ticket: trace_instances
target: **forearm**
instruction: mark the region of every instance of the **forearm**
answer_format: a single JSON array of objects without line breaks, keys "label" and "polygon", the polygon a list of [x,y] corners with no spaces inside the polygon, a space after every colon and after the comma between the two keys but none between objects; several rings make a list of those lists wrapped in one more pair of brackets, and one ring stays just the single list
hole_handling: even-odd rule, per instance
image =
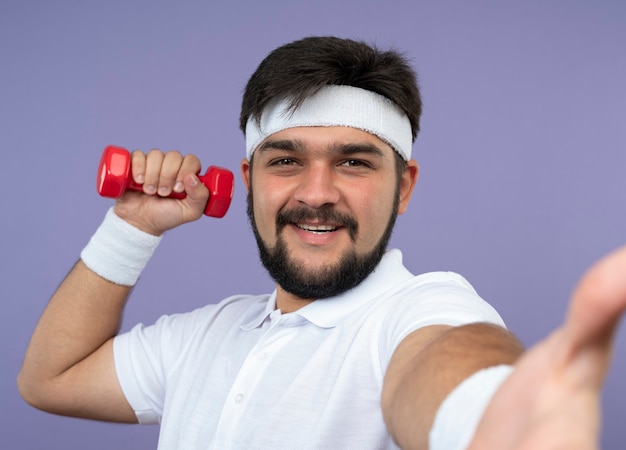
[{"label": "forearm", "polygon": [[486,324],[475,324],[448,329],[431,338],[417,353],[410,351],[416,344],[410,335],[398,349],[400,359],[395,356],[386,377],[383,395],[383,410],[386,422],[390,432],[398,444],[404,449],[428,449],[428,437],[436,414],[443,401],[452,390],[472,374],[484,368],[502,364],[512,364],[523,351],[518,341],[504,329]]},{"label": "forearm", "polygon": [[129,225],[110,210],[105,219],[81,254],[81,259],[70,272],[51,299],[34,331],[18,381],[22,396],[32,405],[50,412],[109,420],[133,421],[134,417],[128,406],[120,389],[115,371],[112,339],[119,330],[125,303],[131,289],[161,239]]},{"label": "forearm", "polygon": [[18,380],[21,395],[32,405],[50,412],[87,418],[125,422],[136,422],[137,417],[128,403],[117,376],[113,346],[113,338],[119,330],[125,303],[129,294],[159,243],[165,231],[201,217],[209,196],[208,188],[194,175],[200,171],[200,164],[196,157],[190,155],[183,157],[177,152],[162,153],[156,149],[146,155],[139,151],[132,153],[131,169],[135,182],[158,187],[159,192],[168,193],[181,182],[187,197],[180,200],[160,197],[153,192],[146,195],[135,192],[126,192],[108,212],[103,222],[81,254],[81,258],[59,287],[46,308],[32,336]]},{"label": "forearm", "polygon": [[39,397],[49,390],[54,388],[71,369],[92,354],[116,334],[120,326],[124,306],[131,288],[113,283],[99,276],[85,266],[82,260],[78,262],[56,291],[42,315],[36,327],[27,350],[19,379],[20,390],[27,401],[37,404],[41,402]]}]

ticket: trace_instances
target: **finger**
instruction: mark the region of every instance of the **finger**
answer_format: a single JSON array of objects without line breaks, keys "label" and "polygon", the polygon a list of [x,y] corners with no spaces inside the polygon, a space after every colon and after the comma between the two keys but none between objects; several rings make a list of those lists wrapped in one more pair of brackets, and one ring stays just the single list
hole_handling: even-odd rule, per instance
[{"label": "finger", "polygon": [[162,165],[164,157],[163,152],[157,149],[152,149],[146,156],[145,179],[143,186],[143,192],[147,194],[152,195],[156,193],[158,188]]},{"label": "finger", "polygon": [[582,278],[573,295],[571,306],[566,322],[566,327],[578,345],[594,345],[600,343],[604,343],[611,338],[623,313],[626,309],[626,246],[611,253],[592,266]]},{"label": "finger", "polygon": [[165,154],[162,162],[160,175],[158,183],[158,195],[165,197],[169,195],[173,190],[180,167],[184,157],[177,151],[170,151]]},{"label": "finger", "polygon": [[563,331],[563,345],[565,360],[569,365],[569,377],[584,386],[599,390],[608,371],[614,334],[626,306],[626,247],[612,253],[597,263],[584,275],[574,293]]},{"label": "finger", "polygon": [[182,163],[178,172],[174,189],[175,192],[182,192],[186,190],[184,180],[186,176],[191,174],[196,175],[200,172],[201,168],[201,164],[199,159],[194,155],[186,155],[183,159]]},{"label": "finger", "polygon": [[185,175],[189,173],[198,174],[201,169],[201,163],[197,156],[193,155],[194,154],[185,155],[185,156],[182,162],[179,173],[180,178],[181,182]]},{"label": "finger", "polygon": [[143,184],[145,180],[146,156],[141,150],[134,150],[131,155],[131,171],[132,177],[134,182],[138,184]]}]

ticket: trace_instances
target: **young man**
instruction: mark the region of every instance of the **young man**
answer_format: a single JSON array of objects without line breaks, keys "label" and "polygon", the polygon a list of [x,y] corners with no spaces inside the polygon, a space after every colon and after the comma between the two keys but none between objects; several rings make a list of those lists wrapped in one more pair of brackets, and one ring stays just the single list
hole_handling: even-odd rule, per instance
[{"label": "young man", "polygon": [[[116,203],[48,305],[34,333],[18,380],[23,397],[34,406],[55,413],[102,420],[161,424],[160,448],[467,448],[594,448],[599,431],[598,395],[608,362],[612,334],[626,303],[626,251],[617,252],[593,268],[576,291],[566,325],[525,355],[518,341],[504,328],[501,318],[461,276],[451,273],[430,273],[415,277],[403,267],[399,250],[385,250],[397,215],[406,211],[419,172],[410,150],[418,131],[421,103],[413,72],[400,54],[381,52],[362,43],[329,37],[303,39],[274,50],[251,77],[244,95],[241,122],[246,138],[246,156],[240,168],[248,194],[248,212],[262,261],[277,284],[270,295],[232,297],[190,313],[164,317],[155,324],[117,336],[126,298],[165,231],[200,217],[210,194],[194,175],[201,169],[197,157],[157,151],[132,153],[132,177],[144,186],[144,193],[128,193]],[[184,201],[163,198],[173,191],[188,193]]]}]

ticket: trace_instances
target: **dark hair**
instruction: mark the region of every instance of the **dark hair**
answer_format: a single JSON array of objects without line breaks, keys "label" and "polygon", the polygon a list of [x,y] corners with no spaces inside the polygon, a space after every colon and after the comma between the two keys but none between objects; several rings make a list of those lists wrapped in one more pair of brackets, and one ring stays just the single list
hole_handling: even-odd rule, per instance
[{"label": "dark hair", "polygon": [[415,73],[404,56],[393,50],[382,51],[363,42],[333,37],[309,37],[281,46],[273,51],[264,59],[248,81],[243,97],[240,119],[240,129],[245,132],[246,123],[250,117],[259,120],[264,109],[270,100],[276,97],[286,97],[291,99],[291,107],[295,109],[307,98],[326,85],[348,85],[375,92],[388,98],[403,110],[410,120],[413,141],[418,134],[422,103]]}]

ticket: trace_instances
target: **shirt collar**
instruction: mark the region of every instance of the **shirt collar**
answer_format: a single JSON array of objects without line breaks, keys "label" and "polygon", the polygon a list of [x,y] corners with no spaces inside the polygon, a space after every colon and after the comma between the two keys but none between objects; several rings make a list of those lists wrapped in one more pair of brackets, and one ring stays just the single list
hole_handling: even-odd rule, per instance
[{"label": "shirt collar", "polygon": [[[402,252],[396,248],[386,252],[375,270],[355,288],[336,296],[314,301],[293,313],[322,328],[333,328],[345,317],[359,307],[402,282],[415,276],[405,268],[402,262]],[[274,291],[267,301],[265,308],[261,311],[257,310],[253,317],[242,325],[243,330],[250,330],[259,326],[270,316],[275,309],[276,299],[276,291]]]},{"label": "shirt collar", "polygon": [[263,301],[262,303],[256,302],[246,316],[242,322],[241,329],[248,331],[261,326],[270,315],[274,312],[276,303],[276,289],[269,297],[265,296],[261,297]]}]

